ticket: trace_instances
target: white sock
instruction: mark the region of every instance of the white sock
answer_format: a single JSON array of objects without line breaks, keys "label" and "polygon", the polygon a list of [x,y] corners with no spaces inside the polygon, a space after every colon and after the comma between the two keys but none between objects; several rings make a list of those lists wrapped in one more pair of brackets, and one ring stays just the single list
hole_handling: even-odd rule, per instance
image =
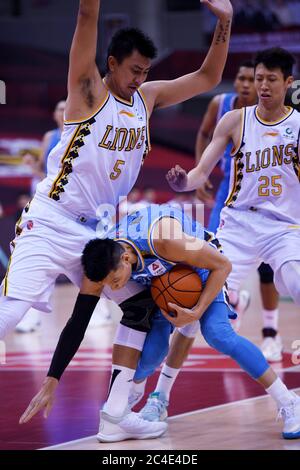
[{"label": "white sock", "polygon": [[103,411],[108,414],[114,417],[119,417],[123,416],[126,412],[127,407],[128,403],[128,398],[129,394],[132,384],[135,371],[134,369],[130,369],[126,367],[113,364],[112,367],[112,372],[109,393],[108,398],[106,402],[103,407]]},{"label": "white sock", "polygon": [[271,328],[277,331],[278,331],[278,323],[279,313],[279,309],[269,310],[263,309],[262,311],[263,323],[263,327],[266,328]]},{"label": "white sock", "polygon": [[170,392],[180,370],[180,369],[171,368],[165,364],[164,364],[161,372],[159,378],[157,385],[155,389],[155,392],[163,392],[165,395],[167,400],[169,401]]},{"label": "white sock", "polygon": [[271,386],[266,389],[266,392],[276,401],[278,408],[286,406],[290,404],[290,403],[293,399],[294,398],[291,392],[287,389],[286,385],[282,382],[280,378],[278,377]]},{"label": "white sock", "polygon": [[137,383],[133,381],[132,384],[130,391],[130,393],[135,393],[144,395],[145,387],[146,387],[147,379],[145,379],[141,382]]}]

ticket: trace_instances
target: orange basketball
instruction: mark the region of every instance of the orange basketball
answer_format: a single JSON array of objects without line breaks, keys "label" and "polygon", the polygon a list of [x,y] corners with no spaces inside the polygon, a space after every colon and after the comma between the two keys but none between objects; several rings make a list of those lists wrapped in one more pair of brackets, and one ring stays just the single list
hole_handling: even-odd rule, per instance
[{"label": "orange basketball", "polygon": [[202,290],[202,283],[199,276],[191,267],[184,265],[177,265],[165,274],[153,278],[151,284],[151,294],[157,306],[169,312],[168,302],[171,302],[185,308],[192,308],[197,304]]}]

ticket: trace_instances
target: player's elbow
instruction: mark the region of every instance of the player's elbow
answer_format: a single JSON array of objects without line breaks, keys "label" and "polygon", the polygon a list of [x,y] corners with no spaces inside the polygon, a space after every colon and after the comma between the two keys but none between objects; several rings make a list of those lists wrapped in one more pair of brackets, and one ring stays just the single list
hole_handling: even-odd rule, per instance
[{"label": "player's elbow", "polygon": [[224,256],[222,262],[222,270],[224,273],[224,274],[226,277],[227,278],[230,273],[232,269],[232,264],[228,258]]},{"label": "player's elbow", "polygon": [[215,67],[206,66],[202,66],[199,72],[203,82],[204,83],[206,84],[207,91],[211,90],[218,86],[220,83],[222,79],[222,73],[217,72],[215,68]]}]

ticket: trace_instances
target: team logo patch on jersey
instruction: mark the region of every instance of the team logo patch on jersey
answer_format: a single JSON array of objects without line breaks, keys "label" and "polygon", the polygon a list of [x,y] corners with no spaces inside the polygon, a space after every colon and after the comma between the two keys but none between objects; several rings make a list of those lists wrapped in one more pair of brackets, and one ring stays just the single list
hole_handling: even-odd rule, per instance
[{"label": "team logo patch on jersey", "polygon": [[33,228],[33,224],[34,225],[32,220],[29,220],[27,223],[27,229],[30,230]]},{"label": "team logo patch on jersey", "polygon": [[287,129],[286,127],[284,134],[283,132],[283,137],[289,138],[290,139],[294,139],[294,136],[293,131],[289,126]]},{"label": "team logo patch on jersey", "polygon": [[161,275],[167,271],[167,270],[159,260],[156,260],[156,261],[149,265],[148,268],[151,274],[155,276],[157,276]]},{"label": "team logo patch on jersey", "polygon": [[220,223],[218,229],[220,230],[224,227],[225,223],[226,222],[222,219],[221,218]]}]

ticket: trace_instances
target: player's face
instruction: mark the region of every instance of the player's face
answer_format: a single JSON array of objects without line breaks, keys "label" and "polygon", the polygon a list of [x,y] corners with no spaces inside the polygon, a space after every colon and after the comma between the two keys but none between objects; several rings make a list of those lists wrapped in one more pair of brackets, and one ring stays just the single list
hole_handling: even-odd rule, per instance
[{"label": "player's face", "polygon": [[54,119],[59,127],[63,124],[64,118],[64,114],[66,103],[65,101],[61,101],[57,103],[54,113]]},{"label": "player's face", "polygon": [[240,67],[234,83],[234,85],[236,92],[239,96],[245,103],[246,106],[255,102],[257,98],[256,90],[254,84],[254,67],[249,67],[243,66]]},{"label": "player's face", "polygon": [[108,285],[112,290],[116,290],[120,289],[126,285],[130,278],[132,271],[132,266],[130,262],[128,260],[126,256],[122,256],[120,263],[116,271],[111,271],[104,281],[104,284]]},{"label": "player's face", "polygon": [[151,59],[143,56],[137,51],[135,50],[131,55],[127,57],[119,64],[114,57],[109,57],[109,67],[112,74],[112,78],[116,89],[119,96],[128,100],[145,81],[149,72],[151,65]]},{"label": "player's face", "polygon": [[271,107],[277,106],[284,102],[285,97],[287,90],[291,85],[293,81],[293,77],[289,77],[285,80],[283,73],[280,68],[276,68],[271,70],[267,69],[263,64],[259,64],[256,68],[255,75],[255,86],[258,96],[260,104],[263,104],[266,108]]}]

